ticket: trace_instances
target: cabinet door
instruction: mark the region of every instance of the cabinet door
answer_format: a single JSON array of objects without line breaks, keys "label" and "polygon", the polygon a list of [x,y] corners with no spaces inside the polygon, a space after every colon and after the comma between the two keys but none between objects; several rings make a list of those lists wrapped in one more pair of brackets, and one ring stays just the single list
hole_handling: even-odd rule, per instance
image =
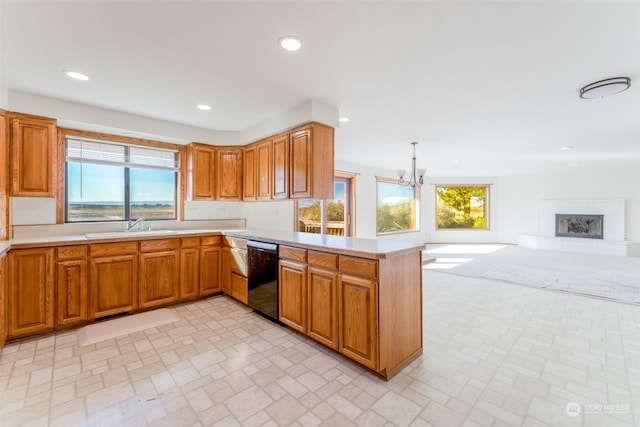
[{"label": "cabinet door", "polygon": [[116,256],[98,257],[90,259],[89,302],[89,317],[92,319],[135,310],[138,306],[138,288],[137,284],[138,270],[138,257],[136,253]]},{"label": "cabinet door", "polygon": [[270,200],[272,192],[271,187],[273,163],[272,160],[272,144],[270,140],[257,143],[256,152],[256,198],[259,200]]},{"label": "cabinet door", "polygon": [[377,357],[378,353],[377,330],[377,282],[371,280],[344,274],[340,274],[339,279],[339,287],[340,293],[339,298],[340,338],[339,351],[348,357],[372,369],[377,370]]},{"label": "cabinet door", "polygon": [[311,161],[312,155],[311,129],[304,129],[293,133],[289,136],[290,152],[290,198],[312,198],[311,178],[313,165]]},{"label": "cabinet door", "polygon": [[54,197],[54,192],[55,133],[56,125],[55,120],[19,115],[11,118],[11,196],[41,197]]},{"label": "cabinet door", "polygon": [[199,289],[200,273],[199,269],[200,263],[200,248],[187,248],[181,250],[180,273],[180,300],[195,298],[199,295]]},{"label": "cabinet door", "polygon": [[[4,195],[8,194],[8,170],[6,165],[9,165],[8,148],[8,132],[9,134],[8,120],[5,114],[5,112],[0,110],[0,164],[5,165],[0,171],[0,194]],[[0,211],[4,213],[4,210]]]},{"label": "cabinet door", "polygon": [[339,333],[338,300],[338,273],[310,266],[308,270],[308,285],[307,289],[308,307],[308,335],[312,338],[321,343],[338,351]]},{"label": "cabinet door", "polygon": [[288,183],[289,179],[289,141],[287,134],[274,138],[273,143],[273,184],[272,197],[275,199],[285,199],[289,197]]},{"label": "cabinet door", "polygon": [[215,187],[216,195],[215,200],[233,200],[238,201],[242,200],[243,185],[242,184],[242,174],[243,170],[242,159],[243,148],[237,148],[235,149],[217,149],[217,161],[216,168],[217,178]]},{"label": "cabinet door", "polygon": [[214,294],[222,291],[221,280],[221,268],[221,248],[218,246],[208,246],[200,248],[200,294],[201,296]]},{"label": "cabinet door", "polygon": [[3,254],[0,258],[0,349],[4,346],[6,339],[8,331],[8,327],[7,306],[8,305],[7,296],[8,291],[7,286],[7,256]]},{"label": "cabinet door", "polygon": [[248,280],[246,276],[241,275],[236,272],[232,271],[231,274],[231,296],[244,304],[248,304]]},{"label": "cabinet door", "polygon": [[186,148],[190,166],[189,177],[190,189],[189,193],[191,200],[214,200],[214,180],[215,148],[204,144],[192,143]]},{"label": "cabinet door", "polygon": [[257,153],[255,144],[244,149],[244,157],[243,162],[244,166],[243,187],[243,200],[256,200],[257,195],[256,180],[257,173],[256,166],[256,157]]},{"label": "cabinet door", "polygon": [[179,292],[179,255],[177,250],[169,250],[169,251],[142,253],[139,256],[140,267],[139,286],[139,304],[140,308],[148,308],[167,304],[172,302],[177,301]]},{"label": "cabinet door", "polygon": [[54,282],[54,263],[53,248],[48,249],[28,249],[11,251],[9,255],[10,266],[9,303],[9,328],[8,335],[12,337],[23,336],[52,330],[54,325]]},{"label": "cabinet door", "polygon": [[57,262],[56,299],[56,328],[59,326],[70,326],[83,323],[88,320],[87,295],[87,259],[61,261]]},{"label": "cabinet door", "polygon": [[279,282],[279,320],[283,323],[300,332],[307,333],[307,266],[302,264],[284,260],[279,261],[279,274],[278,278]]}]

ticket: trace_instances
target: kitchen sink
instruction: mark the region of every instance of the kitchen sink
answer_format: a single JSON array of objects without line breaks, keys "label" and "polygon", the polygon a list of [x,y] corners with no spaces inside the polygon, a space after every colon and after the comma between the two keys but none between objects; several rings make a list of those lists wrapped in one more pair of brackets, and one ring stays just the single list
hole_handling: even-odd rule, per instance
[{"label": "kitchen sink", "polygon": [[108,232],[86,233],[84,237],[91,239],[97,239],[118,238],[127,237],[150,236],[157,236],[175,234],[179,232],[175,230],[150,230],[148,231],[122,231]]}]

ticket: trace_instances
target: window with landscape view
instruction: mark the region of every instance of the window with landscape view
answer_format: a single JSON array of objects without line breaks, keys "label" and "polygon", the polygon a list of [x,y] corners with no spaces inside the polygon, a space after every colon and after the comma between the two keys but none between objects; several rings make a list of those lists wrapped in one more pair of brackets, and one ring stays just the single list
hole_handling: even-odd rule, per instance
[{"label": "window with landscape view", "polygon": [[300,200],[296,202],[296,220],[297,222],[296,231],[343,236],[351,236],[351,186],[352,182],[350,177],[335,177],[334,184],[334,199],[325,200],[313,199]]},{"label": "window with landscape view", "polygon": [[126,221],[143,217],[145,220],[164,219],[176,219],[178,170],[178,151],[174,150],[104,141],[67,136],[65,142],[65,189],[66,193],[65,222],[108,221]]},{"label": "window with landscape view", "polygon": [[377,235],[414,231],[419,231],[419,188],[408,186],[400,186],[397,181],[378,177],[377,180],[377,209],[376,213],[377,223]]},{"label": "window with landscape view", "polygon": [[488,203],[489,197],[489,185],[436,185],[436,229],[489,229],[488,217],[489,211]]}]

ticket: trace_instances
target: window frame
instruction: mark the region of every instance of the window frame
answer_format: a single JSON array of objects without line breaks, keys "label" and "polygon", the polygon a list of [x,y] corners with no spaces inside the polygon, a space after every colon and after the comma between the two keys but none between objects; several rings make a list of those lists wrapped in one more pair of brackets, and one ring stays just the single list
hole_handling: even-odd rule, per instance
[{"label": "window frame", "polygon": [[[58,128],[56,158],[56,224],[66,224],[67,189],[66,180],[66,155],[65,150],[67,137],[101,141],[108,143],[113,143],[137,146],[147,148],[156,148],[176,151],[178,166],[176,171],[175,194],[175,217],[171,219],[157,219],[162,221],[183,220],[184,216],[183,203],[185,199],[186,183],[186,146],[178,144],[110,134],[66,128]],[[71,222],[67,224],[123,222],[127,220],[107,220],[103,221],[83,221]]]},{"label": "window frame", "polygon": [[[421,209],[420,205],[421,199],[421,188],[418,186],[413,187],[409,186],[402,186],[398,184],[398,180],[389,178],[376,176],[375,190],[376,198],[375,210],[376,214],[375,220],[376,236],[387,236],[391,235],[421,232],[422,223],[421,218]],[[410,229],[381,232],[378,231],[378,215],[379,195],[378,186],[380,182],[397,185],[398,187],[407,188],[413,188],[414,193],[413,198],[416,212],[414,212],[414,221],[415,227]]]},{"label": "window frame", "polygon": [[[435,213],[434,220],[434,227],[436,231],[490,231],[491,229],[490,213],[491,201],[491,184],[434,184],[434,191],[435,198],[434,209]],[[485,188],[485,228],[473,228],[455,227],[453,228],[439,227],[438,222],[438,188],[453,188],[455,187],[474,188]]]}]

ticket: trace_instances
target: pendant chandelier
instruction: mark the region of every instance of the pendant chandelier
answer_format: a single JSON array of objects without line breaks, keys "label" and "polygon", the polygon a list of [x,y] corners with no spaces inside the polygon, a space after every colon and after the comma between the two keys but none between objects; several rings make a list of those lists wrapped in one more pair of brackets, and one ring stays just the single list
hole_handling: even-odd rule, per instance
[{"label": "pendant chandelier", "polygon": [[410,142],[413,147],[413,152],[411,168],[411,174],[409,180],[405,182],[404,178],[406,171],[404,170],[398,170],[397,172],[399,177],[398,184],[401,186],[421,187],[423,184],[423,178],[426,172],[426,169],[416,169],[416,163],[415,148],[418,143],[416,142]]}]

